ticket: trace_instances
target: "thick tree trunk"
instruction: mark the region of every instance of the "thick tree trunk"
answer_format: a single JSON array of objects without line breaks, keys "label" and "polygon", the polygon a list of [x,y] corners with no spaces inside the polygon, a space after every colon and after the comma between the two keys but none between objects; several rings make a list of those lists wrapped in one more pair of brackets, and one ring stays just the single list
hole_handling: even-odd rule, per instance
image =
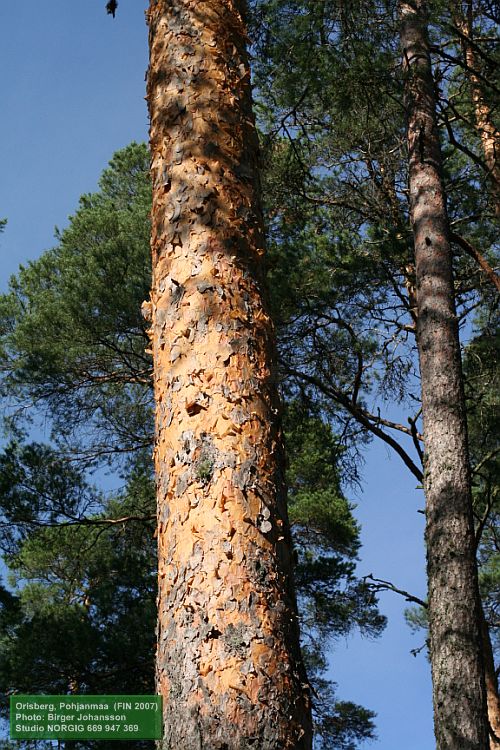
[{"label": "thick tree trunk", "polygon": [[500,216],[500,134],[494,123],[492,110],[487,101],[484,91],[484,85],[481,79],[476,73],[478,69],[478,62],[473,43],[473,37],[472,18],[468,18],[462,13],[461,4],[457,0],[453,0],[450,5],[453,22],[460,34],[460,42],[467,70],[476,126],[481,142],[485,163],[488,171],[491,200],[497,216]]},{"label": "thick tree trunk", "polygon": [[438,750],[488,750],[488,727],[480,626],[480,604],[476,566],[466,422],[457,321],[455,309],[449,231],[441,172],[441,155],[435,113],[434,87],[427,38],[425,3],[421,0],[399,2],[408,129],[410,212],[415,244],[417,299],[417,338],[420,362],[425,448],[426,541],[429,596],[430,652],[432,669],[435,728]]},{"label": "thick tree trunk", "polygon": [[287,516],[274,363],[274,335],[264,299],[263,250],[264,242],[257,173],[258,146],[251,105],[250,79],[241,4],[236,0],[151,0],[148,15],[150,46],[148,96],[151,124],[153,195],[152,228],[153,280],[151,304],[156,410],[155,463],[158,495],[159,605],[157,691],[164,696],[164,750],[254,750],[303,749],[311,748],[311,725],[308,688],[300,656],[296,607],[291,582],[291,543]]}]

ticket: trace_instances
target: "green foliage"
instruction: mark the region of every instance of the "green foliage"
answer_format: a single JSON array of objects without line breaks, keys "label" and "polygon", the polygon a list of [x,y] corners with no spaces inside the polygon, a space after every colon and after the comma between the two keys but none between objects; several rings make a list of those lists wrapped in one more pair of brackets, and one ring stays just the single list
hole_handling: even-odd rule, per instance
[{"label": "green foliage", "polygon": [[325,639],[346,634],[356,626],[369,635],[379,634],[385,625],[385,619],[379,614],[375,599],[367,586],[355,577],[355,563],[360,544],[358,527],[352,515],[352,508],[341,491],[337,456],[339,448],[328,424],[309,413],[304,405],[294,402],[288,406],[285,419],[285,430],[288,457],[287,482],[289,489],[289,511],[298,562],[296,570],[296,587],[303,604],[301,610],[302,626],[312,640],[317,634],[323,643]]},{"label": "green foliage", "polygon": [[0,298],[0,367],[2,392],[17,406],[36,403],[38,410],[46,410],[53,424],[52,439],[61,448],[70,441],[74,453],[84,442],[89,460],[95,455],[127,454],[150,441],[151,427],[147,415],[150,409],[149,383],[151,363],[144,351],[147,345],[145,325],[140,313],[141,302],[149,295],[150,275],[149,232],[150,188],[148,178],[149,157],[145,145],[132,144],[113,158],[100,180],[100,192],[81,197],[79,208],[66,230],[57,233],[58,245],[21,269],[17,277],[11,278],[10,293]]},{"label": "green foliage", "polygon": [[352,515],[352,508],[341,492],[338,468],[339,455],[344,451],[333,434],[330,426],[318,416],[311,415],[310,410],[302,403],[296,401],[288,404],[284,423],[288,461],[287,476],[289,491],[289,512],[292,525],[300,528],[299,533],[312,535],[330,545],[339,553],[352,557],[356,556],[359,546],[359,529]]},{"label": "green foliage", "polygon": [[[416,379],[416,356],[412,302],[406,289],[413,281],[411,234],[407,222],[404,117],[399,88],[398,43],[394,30],[394,7],[371,3],[338,4],[331,2],[313,3],[303,0],[299,4],[278,0],[271,3],[255,3],[258,25],[256,74],[261,95],[259,112],[264,136],[266,163],[265,188],[275,318],[280,326],[279,344],[286,397],[293,398],[304,391],[319,404],[348,449],[340,458],[349,479],[358,479],[356,455],[373,433],[391,443],[391,429],[408,434],[410,429],[391,423],[388,430],[379,422],[391,403],[400,402],[412,412],[415,405],[409,393]],[[394,433],[394,438],[419,474],[418,460]],[[279,273],[286,263],[287,274]]]},{"label": "green foliage", "polygon": [[[150,291],[149,219],[150,204],[149,155],[144,145],[133,144],[115,155],[101,178],[99,193],[84,196],[67,229],[57,233],[58,245],[12,278],[10,292],[0,299],[0,368],[2,389],[12,407],[16,437],[0,456],[1,537],[15,593],[9,611],[9,627],[0,643],[0,682],[3,695],[12,689],[30,692],[150,692],[153,688],[156,576],[153,512],[154,492],[148,454],[152,429],[150,359],[145,353],[147,338],[139,307]],[[126,478],[125,489],[107,497],[88,482],[84,468],[113,456],[132,456],[122,463]],[[22,435],[32,412],[26,413],[25,405],[35,406],[52,424],[53,446],[22,443]]]},{"label": "green foliage", "polygon": [[286,406],[284,422],[288,462],[289,511],[297,559],[295,581],[299,604],[304,656],[309,676],[317,692],[314,715],[317,748],[339,747],[351,750],[361,739],[374,737],[373,714],[360,706],[336,700],[333,685],[322,677],[327,668],[325,644],[358,628],[366,635],[376,636],[384,629],[385,619],[378,611],[376,598],[367,586],[355,576],[355,563],[360,544],[358,527],[352,515],[352,508],[342,492],[339,471],[339,456],[343,451],[329,424],[321,418],[314,406],[294,400]]},{"label": "green foliage", "polygon": [[[87,523],[75,525],[41,526],[17,544],[17,552],[6,556],[11,571],[10,583],[16,593],[2,592],[0,616],[2,627],[0,641],[0,689],[4,697],[14,691],[30,693],[148,693],[154,691],[153,669],[154,665],[156,609],[155,603],[156,583],[155,562],[154,521],[133,522],[124,520],[133,512],[148,510],[151,520],[154,497],[151,479],[137,466],[125,488],[104,503],[99,514],[87,517]],[[5,698],[1,707],[7,711]]]},{"label": "green foliage", "polygon": [[473,471],[473,494],[477,533],[481,536],[478,547],[479,579],[484,611],[489,626],[493,649],[499,654],[500,647],[500,637],[498,625],[500,610],[500,564],[499,543],[500,497],[499,486],[500,466],[500,449],[498,437],[500,433],[500,367],[500,333],[498,325],[498,314],[489,313],[487,319],[479,320],[479,330],[465,350],[464,369],[466,376],[466,392],[468,407],[468,423],[470,447]]},{"label": "green foliage", "polygon": [[335,712],[327,715],[319,715],[317,722],[317,730],[320,738],[319,747],[324,749],[333,748],[340,750],[355,750],[362,741],[373,739],[374,735],[374,714],[354,703],[342,701],[336,703]]},{"label": "green foliage", "polygon": [[[395,400],[413,411],[417,370],[415,339],[413,243],[408,220],[406,144],[396,3],[364,1],[350,3],[273,0],[252,3],[260,118],[266,157],[265,196],[271,248],[271,279],[275,293],[275,316],[280,325],[280,352],[287,385],[295,392],[306,384],[338,423],[346,439],[358,444],[360,428],[385,439],[379,418]],[[441,99],[446,184],[451,220],[491,263],[496,229],[487,205],[486,191],[478,191],[481,179],[479,141],[466,108],[461,118],[454,109],[454,127],[468,152],[447,141],[446,109],[464,102],[464,69],[459,66],[460,48],[451,61],[445,56],[450,29],[450,3],[431,3],[432,33],[439,42]],[[489,305],[492,299],[479,267],[461,251],[456,255],[457,303],[461,318],[469,315],[481,295]],[[481,40],[481,52],[492,55],[491,44]],[[474,12],[487,18],[487,11],[480,2]],[[285,257],[288,263],[287,274],[279,274]],[[349,430],[349,420],[355,417],[358,429]],[[405,427],[393,425],[389,428],[405,434]]]},{"label": "green foliage", "polygon": [[3,549],[12,553],[21,542],[41,526],[56,526],[62,523],[71,523],[78,520],[83,508],[88,512],[95,512],[100,506],[101,498],[85,481],[81,473],[70,463],[59,456],[58,452],[48,446],[35,443],[25,444],[10,442],[0,456],[0,538]]},{"label": "green foliage", "polygon": [[417,632],[420,630],[427,630],[428,624],[427,610],[423,607],[419,606],[420,607],[410,607],[405,610],[405,619],[413,632]]},{"label": "green foliage", "polygon": [[[415,432],[421,432],[416,334],[414,252],[408,217],[407,154],[396,2],[356,2],[267,0],[253,3],[259,114],[266,159],[265,189],[275,316],[279,326],[280,361],[287,397],[317,404],[348,450],[338,456],[346,476],[357,479],[357,464],[350,459],[371,433],[391,445],[420,480],[422,465]],[[452,229],[470,242],[494,267],[497,230],[489,204],[487,172],[474,116],[467,72],[460,59],[464,54],[449,15],[455,4],[439,0],[429,3],[434,60],[438,73],[437,92],[444,157],[444,176]],[[498,517],[492,479],[498,475],[498,414],[491,416],[496,392],[493,371],[498,365],[490,330],[482,357],[474,346],[465,361],[471,428],[471,451],[475,464],[475,509],[479,533],[483,524],[479,554],[483,600],[490,624],[498,623]],[[457,244],[454,262],[457,310],[462,326],[471,325],[471,313],[479,308],[488,321],[498,308],[495,293],[479,267]],[[494,91],[494,30],[486,2],[472,3],[476,47],[487,100]],[[408,410],[402,425],[390,418],[393,403]],[[309,550],[312,578],[323,552]],[[299,520],[308,523],[308,498],[298,505]],[[417,627],[425,622],[425,613],[413,610],[409,617]],[[335,616],[321,601],[318,610],[333,623]],[[307,568],[299,574],[299,586],[307,585]],[[335,602],[335,594],[328,590],[324,599]],[[339,562],[325,555],[333,568]],[[318,584],[314,598],[322,593]]]}]

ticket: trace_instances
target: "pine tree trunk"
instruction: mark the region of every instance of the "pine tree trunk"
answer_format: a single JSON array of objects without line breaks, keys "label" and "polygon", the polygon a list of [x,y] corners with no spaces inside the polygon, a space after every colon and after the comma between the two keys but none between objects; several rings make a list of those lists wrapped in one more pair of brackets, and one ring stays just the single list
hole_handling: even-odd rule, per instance
[{"label": "pine tree trunk", "polygon": [[[472,41],[472,18],[466,18],[462,11],[461,4],[454,0],[450,5],[453,22],[460,33],[460,42],[465,62],[468,68],[467,75],[469,79],[476,126],[481,142],[484,159],[489,172],[490,197],[496,214],[500,216],[500,166],[497,153],[500,149],[500,135],[493,122],[492,113],[484,94],[482,81],[474,72],[477,68],[478,63]],[[490,737],[490,750],[496,750],[500,748],[500,699],[489,630],[484,616],[481,611],[481,628],[483,643],[483,650],[489,723],[492,733]]]},{"label": "pine tree trunk", "polygon": [[457,320],[455,308],[449,231],[441,172],[441,154],[435,114],[434,86],[427,39],[426,10],[423,0],[399,2],[408,130],[410,213],[414,235],[417,295],[417,337],[420,365],[425,448],[426,533],[431,665],[432,669],[435,730],[438,750],[488,750],[488,727],[480,626],[480,604],[476,565],[466,422]]},{"label": "pine tree trunk", "polygon": [[159,567],[157,690],[164,698],[164,750],[253,750],[310,749],[311,725],[308,689],[299,651],[297,614],[291,579],[291,542],[287,516],[274,358],[274,336],[265,301],[263,263],[264,241],[257,172],[258,146],[253,117],[242,3],[235,0],[151,0],[149,9],[150,61],[148,80],[153,188],[152,234],[153,280],[150,306],[156,409],[155,467],[157,479]]},{"label": "pine tree trunk", "polygon": [[[472,41],[472,19],[464,15],[461,4],[454,1],[449,5],[454,25],[460,33],[459,40],[467,70],[469,81],[476,126],[481,142],[484,159],[489,172],[490,197],[496,214],[500,215],[500,168],[497,153],[500,147],[499,139],[500,135],[493,122],[491,109],[486,100],[481,79],[474,72],[477,68],[478,63]],[[488,627],[483,614],[481,618],[483,644],[483,648],[489,724],[492,732],[490,739],[490,750],[495,750],[500,747],[500,699],[495,671],[491,641]]]},{"label": "pine tree trunk", "polygon": [[481,613],[481,629],[483,641],[483,650],[485,669],[485,676],[487,700],[488,714],[490,729],[490,750],[500,750],[500,699],[498,691],[498,682],[495,669],[494,658],[489,629],[483,611]]},{"label": "pine tree trunk", "polygon": [[485,162],[488,171],[491,200],[497,216],[500,216],[500,134],[494,123],[491,108],[488,103],[484,91],[484,85],[481,79],[475,72],[479,69],[475,51],[472,42],[472,18],[467,19],[462,12],[461,4],[454,0],[450,5],[453,22],[460,34],[460,43],[467,68],[466,74],[469,80],[472,101],[476,128],[480,138]]}]

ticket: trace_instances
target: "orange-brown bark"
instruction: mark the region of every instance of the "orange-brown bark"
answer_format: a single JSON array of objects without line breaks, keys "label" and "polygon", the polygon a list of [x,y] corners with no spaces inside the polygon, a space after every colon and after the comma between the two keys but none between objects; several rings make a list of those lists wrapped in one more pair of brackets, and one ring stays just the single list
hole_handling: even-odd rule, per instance
[{"label": "orange-brown bark", "polygon": [[494,662],[493,652],[488,625],[482,611],[481,614],[481,628],[483,643],[483,651],[485,667],[485,675],[487,699],[488,715],[490,726],[490,750],[499,750],[500,746],[500,698],[498,692],[498,685]]},{"label": "orange-brown bark", "polygon": [[152,238],[153,270],[151,305],[156,411],[155,469],[157,478],[159,567],[157,689],[164,697],[164,750],[222,750],[311,748],[311,725],[308,690],[299,652],[297,614],[291,583],[291,557],[275,379],[273,330],[265,304],[263,265],[264,242],[257,173],[258,147],[251,106],[250,81],[241,3],[234,0],[151,0],[148,16],[150,39],[148,90],[153,187]]},{"label": "orange-brown bark", "polygon": [[485,162],[489,175],[489,181],[491,199],[497,216],[500,216],[500,132],[495,126],[492,110],[485,96],[483,84],[480,78],[475,71],[479,70],[473,43],[472,19],[465,17],[460,8],[460,4],[454,0],[450,5],[453,21],[460,34],[460,42],[467,69],[467,74],[469,81],[476,126],[481,142]]},{"label": "orange-brown bark", "polygon": [[464,249],[478,264],[491,282],[500,293],[500,277],[490,265],[484,256],[470,243],[466,239],[452,232],[450,234],[450,239]]}]

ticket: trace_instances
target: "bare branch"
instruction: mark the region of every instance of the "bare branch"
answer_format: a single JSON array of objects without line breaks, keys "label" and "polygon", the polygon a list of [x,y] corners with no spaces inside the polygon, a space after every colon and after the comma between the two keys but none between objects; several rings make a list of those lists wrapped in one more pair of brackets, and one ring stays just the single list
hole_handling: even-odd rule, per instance
[{"label": "bare branch", "polygon": [[[406,451],[396,440],[381,429],[377,424],[372,422],[365,412],[353,403],[351,399],[345,394],[331,386],[327,386],[319,379],[295,369],[287,367],[286,372],[291,375],[300,379],[314,386],[319,390],[342,405],[355,419],[367,429],[386,443],[398,454],[405,464],[420,483],[423,481],[423,473],[417,466]],[[370,414],[371,419],[379,419]]]},{"label": "bare branch", "polygon": [[363,581],[374,581],[368,584],[373,590],[380,591],[391,591],[404,597],[406,601],[414,603],[427,609],[428,605],[425,601],[402,589],[397,588],[393,583],[373,577],[374,575],[370,574],[363,577]]},{"label": "bare branch", "polygon": [[420,443],[422,436],[418,432],[416,428],[416,418],[414,419],[408,416],[408,421],[410,425],[412,439],[420,459],[423,465],[424,455]]}]

